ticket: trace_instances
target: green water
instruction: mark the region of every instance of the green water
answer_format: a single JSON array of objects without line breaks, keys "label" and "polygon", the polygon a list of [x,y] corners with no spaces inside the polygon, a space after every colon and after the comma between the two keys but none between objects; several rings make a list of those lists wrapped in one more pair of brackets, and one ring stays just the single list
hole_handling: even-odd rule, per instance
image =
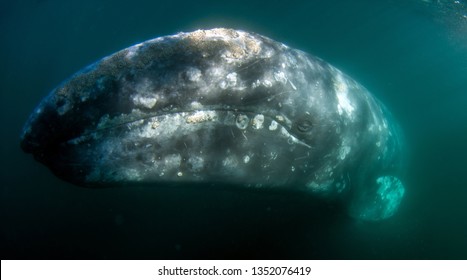
[{"label": "green water", "polygon": [[[402,259],[467,259],[467,1],[336,1],[146,1],[92,1],[24,0],[0,3],[0,117],[2,126],[0,151],[1,199],[0,255],[2,259],[31,258],[65,259],[86,258],[129,259],[206,258]],[[405,198],[399,211],[394,217],[380,223],[362,223],[348,218],[339,207],[332,205],[311,206],[309,198],[294,194],[224,190],[127,188],[93,190],[76,187],[61,181],[19,148],[19,135],[26,118],[43,96],[71,74],[106,55],[141,41],[178,32],[213,27],[228,27],[257,32],[325,59],[357,80],[385,103],[399,121],[407,139],[409,158]]]}]

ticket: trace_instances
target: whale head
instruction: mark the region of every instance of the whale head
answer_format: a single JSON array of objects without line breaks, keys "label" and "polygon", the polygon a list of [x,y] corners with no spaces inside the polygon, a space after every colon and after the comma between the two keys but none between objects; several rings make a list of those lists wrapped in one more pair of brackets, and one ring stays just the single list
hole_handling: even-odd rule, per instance
[{"label": "whale head", "polygon": [[[24,127],[21,142],[23,150],[34,155],[37,160],[45,164],[60,178],[78,185],[94,187],[135,183],[196,182],[202,183],[223,182],[243,186],[292,188],[327,196],[357,197],[352,201],[374,200],[382,183],[387,189],[396,188],[394,201],[401,198],[401,184],[396,175],[400,166],[400,138],[392,119],[381,104],[363,87],[337,69],[322,60],[257,34],[227,29],[213,29],[178,34],[150,40],[115,53],[82,70],[53,90],[37,107]],[[359,216],[364,211],[368,217],[390,216],[393,212],[382,214],[389,206],[374,210],[375,214],[351,206]],[[351,205],[363,205],[359,202]]]}]

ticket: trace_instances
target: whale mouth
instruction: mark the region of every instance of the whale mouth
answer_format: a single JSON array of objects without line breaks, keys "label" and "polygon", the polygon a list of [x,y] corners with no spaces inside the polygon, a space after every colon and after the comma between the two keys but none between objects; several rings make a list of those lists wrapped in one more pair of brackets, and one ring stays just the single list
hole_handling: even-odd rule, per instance
[{"label": "whale mouth", "polygon": [[[298,138],[292,130],[292,123],[288,118],[277,112],[266,112],[260,113],[253,110],[246,110],[215,107],[212,106],[200,109],[163,111],[155,114],[147,114],[141,115],[137,113],[133,114],[123,114],[117,117],[110,118],[106,115],[101,118],[96,127],[85,131],[80,136],[72,138],[63,142],[73,143],[101,132],[116,129],[123,126],[128,128],[137,127],[143,124],[149,124],[152,129],[157,129],[162,130],[164,134],[169,136],[178,133],[183,133],[182,130],[190,130],[201,125],[214,126],[220,126],[224,125],[244,131],[260,132],[263,130],[280,133],[284,137],[288,139],[288,142],[311,148],[308,144]],[[152,138],[154,135],[142,133]],[[163,122],[163,128],[159,128]]]},{"label": "whale mouth", "polygon": [[[97,123],[84,128],[72,127],[68,135],[63,135],[57,136],[53,131],[41,129],[44,122],[40,121],[49,117],[45,110],[41,109],[40,114],[28,122],[24,128],[21,137],[21,146],[24,151],[33,154],[37,154],[49,149],[53,146],[57,146],[67,144],[75,144],[93,137],[97,134],[102,134],[112,130],[122,130],[123,127],[131,128],[140,126],[149,123],[151,128],[155,129],[160,126],[161,119],[165,121],[163,131],[167,135],[185,126],[192,128],[201,125],[227,125],[237,129],[245,131],[250,128],[257,132],[263,130],[275,131],[279,132],[282,136],[287,138],[289,143],[294,143],[306,147],[311,148],[308,144],[298,138],[292,130],[292,122],[281,113],[269,110],[261,113],[251,109],[233,109],[228,106],[207,106],[202,108],[179,110],[175,109],[161,110],[157,113],[146,113],[136,110],[128,114],[121,114],[110,118],[107,114],[101,117]],[[67,127],[67,123],[52,122],[48,122],[48,127]]]},{"label": "whale mouth", "polygon": [[[297,138],[291,131],[291,122],[280,114],[258,113],[253,111],[222,108],[204,109],[163,112],[151,115],[125,114],[112,118],[104,115],[95,126],[76,136],[52,145],[37,148],[32,151],[36,159],[44,163],[58,176],[79,185],[91,186],[127,182],[207,182],[228,180],[232,183],[250,183],[255,185],[259,182],[284,185],[297,176],[286,175],[306,168],[306,156],[310,154],[311,148],[308,144]],[[29,129],[34,131],[34,126]],[[22,144],[27,146],[27,141]]]}]

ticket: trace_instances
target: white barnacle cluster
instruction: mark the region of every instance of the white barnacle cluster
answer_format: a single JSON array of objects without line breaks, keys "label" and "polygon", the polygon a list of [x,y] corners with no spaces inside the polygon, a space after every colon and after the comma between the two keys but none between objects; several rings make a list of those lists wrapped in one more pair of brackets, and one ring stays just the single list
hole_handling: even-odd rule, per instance
[{"label": "white barnacle cluster", "polygon": [[199,30],[189,33],[182,33],[181,36],[186,36],[195,42],[222,41],[226,43],[227,48],[225,48],[221,56],[227,63],[235,63],[239,59],[244,59],[253,55],[256,55],[261,52],[262,48],[261,40],[249,33],[243,31],[220,28],[205,30]]},{"label": "white barnacle cluster", "polygon": [[251,88],[254,89],[260,86],[264,87],[269,88],[273,87],[276,83],[280,83],[284,85],[288,83],[293,90],[297,90],[297,88],[293,82],[289,80],[285,72],[278,70],[280,71],[269,72],[265,72],[261,78],[262,79],[257,79],[251,83]]},{"label": "white barnacle cluster", "polygon": [[217,119],[217,113],[214,111],[197,111],[195,112],[190,114],[185,117],[186,122],[191,124],[204,122],[208,121],[212,121]]},{"label": "white barnacle cluster", "polygon": [[167,136],[172,135],[178,130],[179,130],[186,121],[185,117],[188,113],[176,113],[178,114],[164,115],[148,119],[147,125],[141,125],[134,128],[131,133],[135,139],[140,138],[169,137]]},{"label": "white barnacle cluster", "polygon": [[269,128],[270,131],[273,131],[277,129],[278,127],[278,123],[274,120],[272,120],[271,123],[268,128]]},{"label": "white barnacle cluster", "polygon": [[190,108],[193,110],[198,110],[203,108],[203,106],[200,102],[194,101],[192,103],[191,101]]},{"label": "white barnacle cluster", "polygon": [[136,84],[134,93],[130,96],[130,97],[133,103],[137,108],[141,108],[152,109],[156,104],[159,98],[160,94],[154,91],[152,82],[148,79],[144,79],[142,80]]},{"label": "white barnacle cluster", "polygon": [[225,78],[220,81],[219,86],[222,89],[233,88],[237,86],[237,73],[233,72],[227,74]]},{"label": "white barnacle cluster", "polygon": [[156,97],[144,96],[138,95],[134,95],[133,94],[132,99],[133,104],[139,107],[143,107],[149,109],[153,108],[157,102],[157,98]]},{"label": "white barnacle cluster", "polygon": [[229,72],[227,68],[221,65],[217,64],[213,64],[208,68],[204,71],[203,75],[205,79],[213,82],[205,83],[203,87],[198,90],[198,94],[202,94],[207,95],[213,92],[217,92],[218,89],[225,90],[231,90],[240,91],[246,88],[245,87],[241,80],[238,78],[238,74],[235,72]]},{"label": "white barnacle cluster", "polygon": [[252,127],[255,129],[261,129],[263,128],[264,118],[265,120],[264,115],[260,114],[257,114],[252,120]]},{"label": "white barnacle cluster", "polygon": [[127,125],[134,126],[130,133],[136,138],[154,138],[156,137],[162,141],[167,138],[168,140],[172,134],[188,134],[192,131],[197,129],[198,125],[202,123],[210,122],[214,123],[219,122],[218,112],[214,110],[199,110],[199,111],[175,113],[153,117],[146,120],[140,120],[131,122]]},{"label": "white barnacle cluster", "polygon": [[337,108],[339,115],[343,115],[345,113],[352,121],[354,117],[353,113],[355,109],[350,99],[349,98],[349,88],[347,83],[342,75],[343,74],[338,73],[334,82],[334,86],[338,103],[337,104]]},{"label": "white barnacle cluster", "polygon": [[283,84],[286,84],[288,80],[287,76],[286,75],[283,71],[276,71],[273,73],[274,79],[278,82],[279,82]]},{"label": "white barnacle cluster", "polygon": [[255,88],[256,88],[261,85],[261,82],[258,78],[257,80],[253,82],[251,86],[253,90]]},{"label": "white barnacle cluster", "polygon": [[[254,130],[258,130],[262,129],[266,127],[269,131],[273,131],[277,130],[280,126],[279,123],[274,120],[267,121],[266,117],[262,114],[257,114],[253,117],[251,119],[246,115],[241,113],[235,116],[235,123],[238,129],[243,130],[244,130],[251,126]],[[287,137],[290,135],[287,131],[281,134],[288,136]]]},{"label": "white barnacle cluster", "polygon": [[193,67],[188,67],[185,72],[187,79],[192,82],[198,82],[202,77],[202,73],[200,69]]},{"label": "white barnacle cluster", "polygon": [[266,78],[265,78],[262,83],[262,85],[263,85],[268,88],[272,87],[273,83],[270,79]]},{"label": "white barnacle cluster", "polygon": [[256,79],[251,85],[252,88],[256,88],[260,86],[264,87],[269,88],[273,87],[276,83],[279,83],[285,85],[289,82],[292,87],[295,91],[296,89],[295,85],[291,82],[289,80],[286,73],[285,72],[281,70],[276,70],[278,71],[266,71],[263,75],[261,79]]}]

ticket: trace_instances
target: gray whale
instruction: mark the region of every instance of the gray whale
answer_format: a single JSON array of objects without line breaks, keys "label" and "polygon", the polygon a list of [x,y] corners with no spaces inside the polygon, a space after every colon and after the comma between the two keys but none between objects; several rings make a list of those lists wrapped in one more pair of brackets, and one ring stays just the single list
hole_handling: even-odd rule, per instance
[{"label": "gray whale", "polygon": [[404,195],[405,188],[400,178],[403,171],[402,135],[393,119],[382,104],[362,86],[334,67],[322,60],[258,34],[228,29],[212,29],[161,37],[135,45],[104,58],[79,72],[56,88],[38,105],[25,124],[21,139],[22,149],[50,168],[54,174],[66,181],[82,186],[99,187],[138,183],[191,182],[202,183],[225,182],[239,187],[295,189],[314,195],[345,201],[351,216],[365,220],[378,220],[388,218],[395,213]]}]

